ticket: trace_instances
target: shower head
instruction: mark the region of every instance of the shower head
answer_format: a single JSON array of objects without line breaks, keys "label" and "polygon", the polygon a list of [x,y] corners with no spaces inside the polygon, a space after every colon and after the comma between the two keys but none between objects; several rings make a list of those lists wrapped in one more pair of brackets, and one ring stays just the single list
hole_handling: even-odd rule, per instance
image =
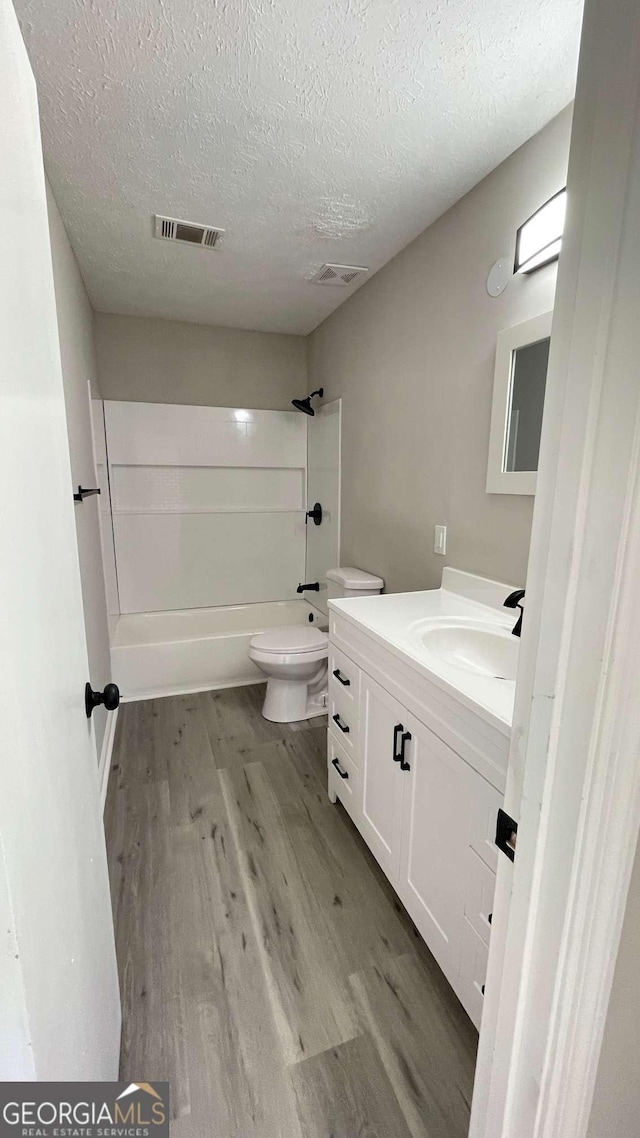
[{"label": "shower head", "polygon": [[308,415],[313,416],[315,415],[314,409],[311,406],[310,397],[303,399],[296,399],[292,400],[292,404],[296,409],[301,411]]},{"label": "shower head", "polygon": [[310,416],[314,416],[315,412],[311,405],[311,399],[315,396],[323,397],[323,387],[312,393],[304,399],[296,399],[292,400],[292,404],[296,409],[301,411]]}]

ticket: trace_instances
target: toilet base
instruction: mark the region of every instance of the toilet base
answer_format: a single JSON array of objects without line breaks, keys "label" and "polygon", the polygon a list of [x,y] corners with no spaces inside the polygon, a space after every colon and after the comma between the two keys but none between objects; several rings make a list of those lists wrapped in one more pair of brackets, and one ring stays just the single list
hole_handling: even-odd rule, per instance
[{"label": "toilet base", "polygon": [[267,682],[267,688],[262,713],[264,718],[271,722],[282,723],[303,721],[327,713],[327,691],[311,692],[309,682],[305,680],[299,681],[270,677]]}]

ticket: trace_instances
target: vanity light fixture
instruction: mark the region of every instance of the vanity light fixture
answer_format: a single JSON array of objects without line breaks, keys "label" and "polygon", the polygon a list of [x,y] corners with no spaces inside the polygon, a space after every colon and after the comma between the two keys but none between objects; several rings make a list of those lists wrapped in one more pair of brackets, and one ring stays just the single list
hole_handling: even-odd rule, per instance
[{"label": "vanity light fixture", "polygon": [[514,273],[527,274],[557,259],[560,255],[566,208],[566,187],[553,196],[517,229]]}]

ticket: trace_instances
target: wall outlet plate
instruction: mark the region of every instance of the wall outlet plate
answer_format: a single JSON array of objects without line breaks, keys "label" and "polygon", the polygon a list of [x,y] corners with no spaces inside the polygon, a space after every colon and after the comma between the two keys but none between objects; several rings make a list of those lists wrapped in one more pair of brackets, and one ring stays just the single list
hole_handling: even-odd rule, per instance
[{"label": "wall outlet plate", "polygon": [[434,551],[436,554],[444,556],[446,553],[446,549],[447,527],[443,525],[436,525],[434,533]]}]

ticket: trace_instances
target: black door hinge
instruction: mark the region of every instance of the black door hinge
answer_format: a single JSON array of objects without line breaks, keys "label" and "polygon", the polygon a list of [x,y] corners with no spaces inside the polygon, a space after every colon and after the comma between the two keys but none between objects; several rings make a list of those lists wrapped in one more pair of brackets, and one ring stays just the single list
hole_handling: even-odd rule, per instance
[{"label": "black door hinge", "polygon": [[100,488],[85,488],[79,485],[77,493],[73,493],[73,500],[77,502],[83,502],[86,497],[101,494]]}]

